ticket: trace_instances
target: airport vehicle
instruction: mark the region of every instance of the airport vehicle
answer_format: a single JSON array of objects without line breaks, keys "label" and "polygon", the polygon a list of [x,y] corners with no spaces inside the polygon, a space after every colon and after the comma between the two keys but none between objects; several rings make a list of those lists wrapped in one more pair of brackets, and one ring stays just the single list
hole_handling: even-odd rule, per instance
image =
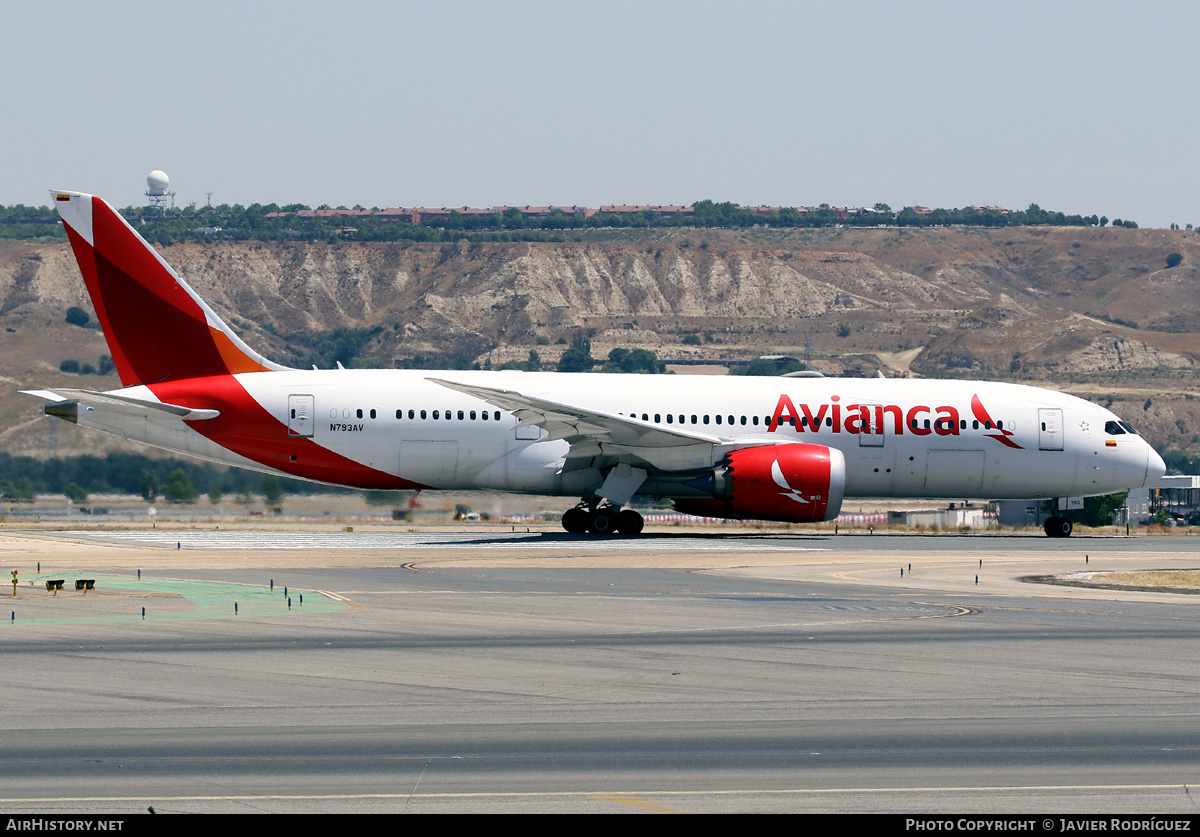
[{"label": "airport vehicle", "polygon": [[[48,400],[47,414],[200,459],[343,486],[376,489],[489,489],[582,498],[561,519],[568,532],[637,534],[644,518],[627,505],[636,497],[670,498],[679,510],[724,518],[808,522],[834,520],[844,497],[1061,498],[1065,501],[1148,485],[1164,473],[1163,461],[1131,426],[1106,409],[1069,395],[1032,387],[996,382],[798,377],[774,378],[572,374],[510,371],[298,370],[275,364],[245,344],[112,207],[95,196],[67,191],[52,192],[123,386],[107,393],[71,388],[30,391]],[[1067,517],[1055,516],[1045,525],[1048,535],[1068,536],[1072,527]]]}]

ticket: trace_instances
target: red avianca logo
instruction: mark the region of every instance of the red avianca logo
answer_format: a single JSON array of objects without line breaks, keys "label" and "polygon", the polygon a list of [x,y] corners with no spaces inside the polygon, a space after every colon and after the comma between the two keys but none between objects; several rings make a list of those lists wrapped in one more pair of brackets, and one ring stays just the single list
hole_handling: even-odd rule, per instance
[{"label": "red avianca logo", "polygon": [[[909,434],[920,436],[934,434],[942,436],[960,436],[964,425],[958,409],[948,405],[938,406],[916,405],[906,411],[898,405],[884,404],[841,404],[839,395],[832,396],[829,403],[819,404],[815,412],[809,404],[800,403],[799,410],[787,394],[781,394],[767,430],[774,433],[783,423],[789,425],[799,432],[820,433],[823,427],[833,433],[866,434],[881,435],[890,420],[893,435]],[[991,417],[976,393],[971,399],[971,410],[976,422],[973,428],[987,431],[984,435],[1014,449],[1024,449],[1012,440],[1013,432],[1001,426]]]}]

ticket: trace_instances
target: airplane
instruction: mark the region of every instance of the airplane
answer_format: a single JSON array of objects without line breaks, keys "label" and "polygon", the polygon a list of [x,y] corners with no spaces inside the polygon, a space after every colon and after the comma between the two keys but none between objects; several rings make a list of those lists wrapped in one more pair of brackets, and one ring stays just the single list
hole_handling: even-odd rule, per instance
[{"label": "airplane", "polygon": [[[48,415],[199,459],[334,485],[368,489],[479,489],[580,498],[561,518],[568,533],[637,535],[645,519],[629,505],[634,498],[670,499],[677,511],[726,519],[815,522],[835,520],[844,498],[1058,498],[1060,508],[1081,506],[1083,497],[1147,486],[1166,473],[1163,460],[1130,425],[1106,409],[1074,396],[1024,385],[979,381],[827,377],[816,374],[776,378],[361,369],[303,370],[276,364],[249,347],[112,207],[98,197],[76,191],[51,191],[123,386],[103,392],[72,388],[24,391],[47,400]],[[1068,537],[1073,529],[1070,519],[1055,513],[1043,527],[1050,537]]]}]

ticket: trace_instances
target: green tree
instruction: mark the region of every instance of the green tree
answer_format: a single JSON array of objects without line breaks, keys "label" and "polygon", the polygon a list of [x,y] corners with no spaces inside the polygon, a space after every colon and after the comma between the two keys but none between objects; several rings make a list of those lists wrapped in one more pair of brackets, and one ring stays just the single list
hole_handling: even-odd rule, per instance
[{"label": "green tree", "polygon": [[160,490],[161,486],[160,482],[156,473],[148,469],[144,469],[141,474],[139,483],[141,494],[147,502],[154,502]]},{"label": "green tree", "polygon": [[277,506],[280,502],[284,493],[282,486],[278,478],[274,475],[268,474],[263,477],[262,482],[262,490],[264,499],[269,506]]},{"label": "green tree", "polygon": [[583,337],[577,337],[563,353],[557,368],[558,372],[591,372],[594,367],[594,360],[590,351],[590,340]]},{"label": "green tree", "polygon": [[730,374],[744,376],[771,376],[782,375],[797,371],[804,371],[808,368],[803,362],[793,361],[782,363],[770,358],[760,357],[753,360],[745,366],[731,368]]},{"label": "green tree", "polygon": [[1166,265],[1168,268],[1172,268],[1180,264],[1183,260],[1182,253],[1174,252],[1167,256],[1166,261]]},{"label": "green tree", "polygon": [[0,480],[0,499],[12,502],[31,502],[36,498],[32,483],[27,476],[22,476],[15,485],[10,479]]},{"label": "green tree", "polygon": [[64,495],[72,502],[77,504],[85,502],[88,496],[87,491],[74,482],[69,482],[63,489]]},{"label": "green tree", "polygon": [[90,320],[88,313],[81,308],[76,306],[72,306],[67,309],[65,319],[67,323],[82,327],[86,326]]},{"label": "green tree", "polygon": [[1078,518],[1081,523],[1091,526],[1105,526],[1112,525],[1112,514],[1125,505],[1129,491],[1114,494],[1094,497],[1085,497],[1084,502],[1084,508],[1078,514]]},{"label": "green tree", "polygon": [[616,348],[609,352],[608,360],[599,371],[607,373],[623,373],[662,374],[666,372],[666,364],[658,360],[655,352],[645,349],[628,350],[623,348]]},{"label": "green tree", "polygon": [[169,502],[175,504],[185,503],[189,504],[194,503],[199,495],[198,491],[194,488],[189,474],[183,468],[176,468],[170,472],[167,483],[163,488],[164,498]]}]

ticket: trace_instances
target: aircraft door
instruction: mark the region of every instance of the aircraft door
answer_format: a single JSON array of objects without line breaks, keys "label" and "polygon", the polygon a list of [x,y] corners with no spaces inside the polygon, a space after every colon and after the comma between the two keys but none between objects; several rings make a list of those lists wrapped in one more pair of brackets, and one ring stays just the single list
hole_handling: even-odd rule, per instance
[{"label": "aircraft door", "polygon": [[1038,412],[1039,420],[1039,449],[1049,451],[1059,451],[1064,450],[1063,417],[1063,411],[1059,408],[1040,408]]},{"label": "aircraft door", "polygon": [[881,405],[861,405],[860,418],[861,429],[858,435],[860,447],[884,447],[883,422],[883,410]]},{"label": "aircraft door", "polygon": [[288,402],[288,422],[289,436],[296,437],[312,437],[315,431],[313,395],[289,395]]}]

